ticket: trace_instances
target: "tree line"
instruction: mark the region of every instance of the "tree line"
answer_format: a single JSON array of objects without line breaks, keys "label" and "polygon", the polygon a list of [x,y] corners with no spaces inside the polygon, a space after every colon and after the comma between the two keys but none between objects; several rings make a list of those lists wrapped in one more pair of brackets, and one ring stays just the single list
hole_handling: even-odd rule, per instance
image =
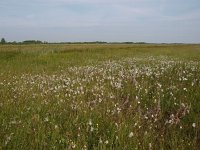
[{"label": "tree line", "polygon": [[1,38],[0,44],[44,44],[49,42],[45,42],[38,40],[27,40],[20,42],[12,41],[14,42],[8,42],[4,39],[6,38]]},{"label": "tree line", "polygon": [[20,42],[12,41],[14,42],[8,42],[4,39],[6,38],[1,38],[0,44],[3,44],[1,45],[6,44],[148,44],[145,42],[106,42],[102,41],[86,42],[52,42],[50,43],[45,41],[35,40],[27,40]]}]

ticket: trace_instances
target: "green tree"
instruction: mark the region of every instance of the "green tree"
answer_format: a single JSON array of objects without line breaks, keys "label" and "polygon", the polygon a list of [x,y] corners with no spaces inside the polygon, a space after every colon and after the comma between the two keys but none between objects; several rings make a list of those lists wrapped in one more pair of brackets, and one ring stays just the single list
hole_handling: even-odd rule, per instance
[{"label": "green tree", "polygon": [[1,44],[5,44],[6,42],[6,41],[3,37],[1,40]]}]

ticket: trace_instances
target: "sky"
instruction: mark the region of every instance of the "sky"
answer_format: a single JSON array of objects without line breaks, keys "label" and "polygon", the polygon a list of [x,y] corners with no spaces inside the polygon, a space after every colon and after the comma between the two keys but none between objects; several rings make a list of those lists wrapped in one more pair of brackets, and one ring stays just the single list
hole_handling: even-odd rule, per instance
[{"label": "sky", "polygon": [[118,42],[126,42],[124,41],[137,42],[164,43],[200,43],[200,0],[0,0],[0,38],[4,37],[8,41],[38,40],[52,42],[72,42],[95,41]]}]

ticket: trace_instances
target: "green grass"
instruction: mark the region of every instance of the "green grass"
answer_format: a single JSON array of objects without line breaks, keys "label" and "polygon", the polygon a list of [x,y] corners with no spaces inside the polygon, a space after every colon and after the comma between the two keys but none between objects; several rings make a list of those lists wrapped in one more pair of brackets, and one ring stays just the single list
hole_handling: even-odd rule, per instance
[{"label": "green grass", "polygon": [[142,45],[120,44],[76,44],[64,45],[60,44],[50,45],[47,44],[43,45],[0,45],[0,149],[115,149],[198,149],[200,145],[200,72],[200,45],[160,45],[146,44]]},{"label": "green grass", "polygon": [[58,66],[63,67],[78,65],[96,64],[96,63],[110,59],[113,60],[117,60],[122,58],[131,57],[157,56],[164,55],[164,56],[184,58],[183,59],[199,60],[200,51],[199,49],[199,45],[108,45],[110,44],[102,45],[96,45],[88,44],[90,45],[84,44],[86,45],[6,45],[0,47],[1,71],[5,70],[4,69],[5,65],[7,69],[22,72],[25,70],[35,72],[47,71],[48,72],[57,70]]}]

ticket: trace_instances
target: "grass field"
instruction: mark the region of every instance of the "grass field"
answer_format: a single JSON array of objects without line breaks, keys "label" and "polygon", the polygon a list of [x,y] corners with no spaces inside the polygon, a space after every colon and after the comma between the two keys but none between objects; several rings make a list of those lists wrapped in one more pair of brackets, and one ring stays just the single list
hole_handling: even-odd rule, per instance
[{"label": "grass field", "polygon": [[200,145],[200,45],[156,45],[146,44],[142,45],[120,44],[74,44],[64,45],[58,44],[50,45],[46,44],[42,45],[0,45],[0,149],[115,149],[199,149]]}]

